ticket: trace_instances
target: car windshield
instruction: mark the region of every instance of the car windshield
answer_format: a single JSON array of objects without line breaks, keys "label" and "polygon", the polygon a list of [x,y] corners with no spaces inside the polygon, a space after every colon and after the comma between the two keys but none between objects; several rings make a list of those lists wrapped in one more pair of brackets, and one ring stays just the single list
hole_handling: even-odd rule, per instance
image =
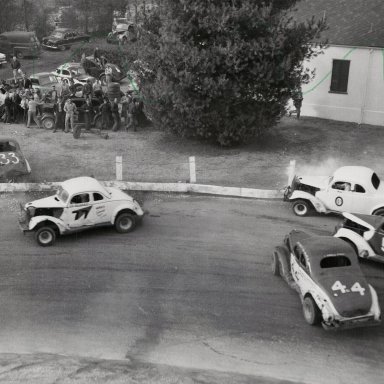
[{"label": "car windshield", "polygon": [[371,180],[373,185],[376,190],[379,188],[380,184],[380,180],[377,174],[375,173],[374,172],[372,176],[372,180]]},{"label": "car windshield", "polygon": [[57,32],[53,32],[51,35],[51,37],[61,39],[65,36],[64,35],[62,32],[55,31]]},{"label": "car windshield", "polygon": [[78,75],[82,75],[86,74],[83,68],[81,67],[77,67],[79,68],[74,68],[70,71],[76,76]]},{"label": "car windshield", "polygon": [[59,199],[65,203],[68,199],[69,195],[67,191],[63,188],[60,186],[57,191],[56,195]]},{"label": "car windshield", "polygon": [[0,142],[0,152],[16,151],[15,150],[17,149],[14,143],[8,141],[6,142]]},{"label": "car windshield", "polygon": [[336,254],[338,255],[328,255],[321,260],[320,265],[321,268],[324,269],[330,268],[345,267],[351,266],[351,262],[349,258],[347,256],[340,254]]}]

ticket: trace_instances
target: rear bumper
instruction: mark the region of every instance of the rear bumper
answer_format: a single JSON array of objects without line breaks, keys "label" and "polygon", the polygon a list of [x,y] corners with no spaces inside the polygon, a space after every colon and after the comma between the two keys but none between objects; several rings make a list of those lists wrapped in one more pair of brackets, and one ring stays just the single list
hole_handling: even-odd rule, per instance
[{"label": "rear bumper", "polygon": [[327,330],[344,329],[349,329],[361,327],[376,326],[381,325],[381,319],[377,320],[373,315],[367,315],[365,316],[361,316],[340,320],[335,320],[329,323],[323,322],[322,324],[323,328]]}]

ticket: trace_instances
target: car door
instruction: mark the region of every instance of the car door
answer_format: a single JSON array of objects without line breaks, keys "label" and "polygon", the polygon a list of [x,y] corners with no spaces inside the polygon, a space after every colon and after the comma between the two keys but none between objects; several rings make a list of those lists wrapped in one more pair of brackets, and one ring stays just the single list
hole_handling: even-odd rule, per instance
[{"label": "car door", "polygon": [[314,284],[310,276],[310,268],[309,261],[304,251],[298,243],[294,248],[294,256],[293,261],[291,265],[293,279],[295,280],[299,288],[302,295],[306,293],[311,290],[311,286]]},{"label": "car door", "polygon": [[92,215],[92,219],[95,223],[96,225],[99,224],[104,224],[110,222],[110,201],[102,194],[98,192],[94,192],[90,194],[92,199],[93,204],[93,208],[91,212],[89,213]]},{"label": "car door", "polygon": [[74,195],[70,198],[69,203],[63,214],[64,215],[63,219],[70,229],[78,229],[94,225],[93,216],[93,206],[91,200],[90,193],[79,193]]},{"label": "car door", "polygon": [[353,205],[353,199],[352,184],[345,180],[333,180],[326,190],[317,192],[316,196],[325,204],[326,208],[333,211],[342,212],[351,212]]},{"label": "car door", "polygon": [[356,184],[352,186],[353,199],[352,212],[357,213],[365,214],[369,214],[371,208],[375,205],[374,198],[371,194],[367,193],[366,188],[360,184]]}]

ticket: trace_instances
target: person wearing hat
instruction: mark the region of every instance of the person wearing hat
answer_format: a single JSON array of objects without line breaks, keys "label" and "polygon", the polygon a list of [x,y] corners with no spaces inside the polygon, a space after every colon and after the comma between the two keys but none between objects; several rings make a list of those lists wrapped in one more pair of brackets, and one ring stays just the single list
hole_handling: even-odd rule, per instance
[{"label": "person wearing hat", "polygon": [[74,129],[74,121],[75,115],[77,112],[77,108],[70,98],[68,98],[65,103],[64,108],[64,112],[66,113],[65,118],[65,133],[67,133],[71,130],[69,130],[69,125],[71,125],[72,132]]}]

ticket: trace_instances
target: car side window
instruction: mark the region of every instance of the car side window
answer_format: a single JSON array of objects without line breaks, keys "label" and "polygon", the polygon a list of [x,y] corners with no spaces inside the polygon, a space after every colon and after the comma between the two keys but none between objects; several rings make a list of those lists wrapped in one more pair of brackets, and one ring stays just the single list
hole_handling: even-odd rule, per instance
[{"label": "car side window", "polygon": [[297,244],[294,248],[294,254],[297,260],[299,261],[300,255],[300,248]]},{"label": "car side window", "polygon": [[342,181],[337,181],[332,184],[332,189],[347,191],[351,191],[351,183]]},{"label": "car side window", "polygon": [[100,201],[104,199],[104,197],[99,193],[93,193],[93,197],[94,201]]},{"label": "car side window", "polygon": [[67,70],[63,70],[62,73],[64,75],[70,75],[70,72]]},{"label": "car side window", "polygon": [[299,261],[301,265],[302,265],[304,269],[306,269],[307,265],[305,257],[303,253],[300,253],[300,257]]},{"label": "car side window", "polygon": [[82,194],[78,194],[72,197],[70,204],[77,204],[88,203],[90,200],[89,195],[88,193],[84,193]]},{"label": "car side window", "polygon": [[355,188],[354,192],[361,193],[365,193],[365,189],[360,185],[356,184],[355,187]]}]

